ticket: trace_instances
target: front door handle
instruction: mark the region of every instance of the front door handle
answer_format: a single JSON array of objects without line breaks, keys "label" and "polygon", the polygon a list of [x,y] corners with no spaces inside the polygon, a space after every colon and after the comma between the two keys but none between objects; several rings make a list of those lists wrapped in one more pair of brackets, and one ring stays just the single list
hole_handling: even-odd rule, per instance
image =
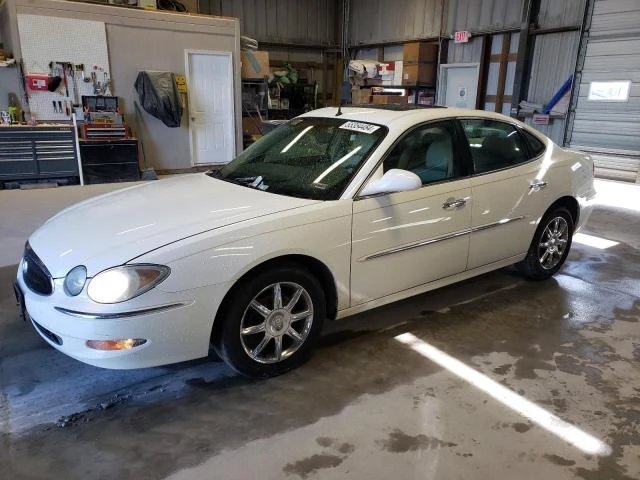
[{"label": "front door handle", "polygon": [[454,210],[462,207],[466,205],[467,201],[468,200],[464,198],[460,199],[456,199],[450,198],[452,199],[448,199],[442,204],[442,208],[446,210]]},{"label": "front door handle", "polygon": [[549,184],[545,181],[541,180],[535,180],[530,183],[529,189],[533,191],[538,191],[546,187]]}]

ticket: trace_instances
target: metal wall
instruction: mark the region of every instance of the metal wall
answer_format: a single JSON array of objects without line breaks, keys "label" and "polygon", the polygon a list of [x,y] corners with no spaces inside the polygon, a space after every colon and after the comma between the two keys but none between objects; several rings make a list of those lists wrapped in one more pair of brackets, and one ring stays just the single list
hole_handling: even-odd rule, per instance
[{"label": "metal wall", "polygon": [[350,0],[350,10],[349,41],[350,45],[375,44],[390,42],[398,42],[423,38],[431,38],[439,36],[442,7],[442,0]]},{"label": "metal wall", "polygon": [[[594,153],[597,173],[603,176],[640,182],[640,2],[636,0],[596,0],[586,43],[584,63],[581,73],[575,115],[570,126],[569,136],[570,146]],[[588,100],[589,85],[594,81],[632,81],[628,101],[614,102]]]},{"label": "metal wall", "polygon": [[481,61],[483,44],[481,37],[472,37],[468,43],[460,43],[448,42],[448,46],[447,63],[478,63]]},{"label": "metal wall", "polygon": [[523,0],[401,0],[351,0],[351,16],[349,40],[351,45],[362,45],[404,41],[437,37],[440,32],[442,7],[444,3],[444,33],[450,34],[459,30],[468,30],[472,32],[489,32],[515,29],[520,27]]},{"label": "metal wall", "polygon": [[538,26],[541,28],[551,28],[569,26],[581,26],[584,16],[584,9],[588,0],[541,0],[540,9],[538,20]]},{"label": "metal wall", "polygon": [[445,32],[451,34],[456,31],[467,30],[473,32],[489,32],[520,28],[523,5],[523,0],[447,0],[447,15]]},{"label": "metal wall", "polygon": [[199,0],[199,13],[240,18],[241,33],[261,41],[282,44],[310,45],[319,46],[335,46],[339,41],[338,19],[342,16],[339,8],[340,2],[335,0]]},{"label": "metal wall", "polygon": [[[536,36],[532,59],[531,74],[527,99],[530,102],[542,104],[546,104],[574,71],[580,40],[580,32],[576,31],[540,35]],[[562,145],[564,141],[565,123],[565,118],[555,118],[550,120],[549,125],[531,125],[551,138],[555,142]],[[531,124],[531,119],[527,118],[526,123]]]}]

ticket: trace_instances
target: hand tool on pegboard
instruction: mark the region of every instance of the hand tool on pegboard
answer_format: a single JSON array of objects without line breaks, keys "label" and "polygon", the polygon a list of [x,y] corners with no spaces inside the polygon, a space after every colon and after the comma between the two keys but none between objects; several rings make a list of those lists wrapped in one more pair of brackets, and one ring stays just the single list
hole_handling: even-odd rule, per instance
[{"label": "hand tool on pegboard", "polygon": [[57,71],[55,63],[53,61],[49,63],[50,73],[50,79],[48,83],[47,87],[50,92],[55,92],[59,87],[62,81],[61,77],[57,75]]},{"label": "hand tool on pegboard", "polygon": [[76,79],[76,75],[77,65],[71,64],[69,64],[69,72],[72,80],[73,92],[73,107],[79,107],[80,105],[78,91],[78,84]]},{"label": "hand tool on pegboard", "polygon": [[68,99],[69,96],[69,92],[67,78],[66,65],[68,65],[64,62],[57,62],[61,65],[62,71],[62,75],[64,83],[65,89],[65,95]]}]

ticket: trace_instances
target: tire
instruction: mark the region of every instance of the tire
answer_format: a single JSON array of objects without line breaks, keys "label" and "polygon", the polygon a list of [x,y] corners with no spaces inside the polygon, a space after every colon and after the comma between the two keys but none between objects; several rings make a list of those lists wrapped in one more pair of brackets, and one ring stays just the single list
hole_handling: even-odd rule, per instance
[{"label": "tire", "polygon": [[558,206],[545,214],[537,228],[525,259],[515,265],[519,271],[528,278],[536,280],[543,280],[549,278],[559,271],[565,261],[570,250],[574,228],[573,218],[567,209]]},{"label": "tire", "polygon": [[[257,378],[266,378],[282,374],[299,366],[308,359],[321,333],[323,321],[326,316],[325,294],[319,281],[305,269],[295,266],[284,266],[260,273],[235,287],[219,319],[223,324],[215,332],[212,342],[219,356],[237,372],[245,376]],[[279,292],[280,302],[275,301]]]}]

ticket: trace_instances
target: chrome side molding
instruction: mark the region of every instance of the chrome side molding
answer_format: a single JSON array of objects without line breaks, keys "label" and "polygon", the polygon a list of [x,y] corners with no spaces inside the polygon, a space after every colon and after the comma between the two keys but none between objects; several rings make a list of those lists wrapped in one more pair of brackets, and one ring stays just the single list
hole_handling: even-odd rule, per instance
[{"label": "chrome side molding", "polygon": [[60,312],[72,316],[85,319],[119,319],[155,313],[181,307],[187,305],[186,303],[175,303],[167,305],[131,311],[111,313],[93,313],[71,310],[61,307],[53,307]]},{"label": "chrome side molding", "polygon": [[359,263],[388,255],[413,249],[452,239],[469,234],[501,226],[517,221],[523,220],[526,216],[518,216],[516,217],[503,219],[499,221],[471,228],[458,231],[453,233],[414,242],[400,246],[390,248],[373,253],[358,259]]}]

